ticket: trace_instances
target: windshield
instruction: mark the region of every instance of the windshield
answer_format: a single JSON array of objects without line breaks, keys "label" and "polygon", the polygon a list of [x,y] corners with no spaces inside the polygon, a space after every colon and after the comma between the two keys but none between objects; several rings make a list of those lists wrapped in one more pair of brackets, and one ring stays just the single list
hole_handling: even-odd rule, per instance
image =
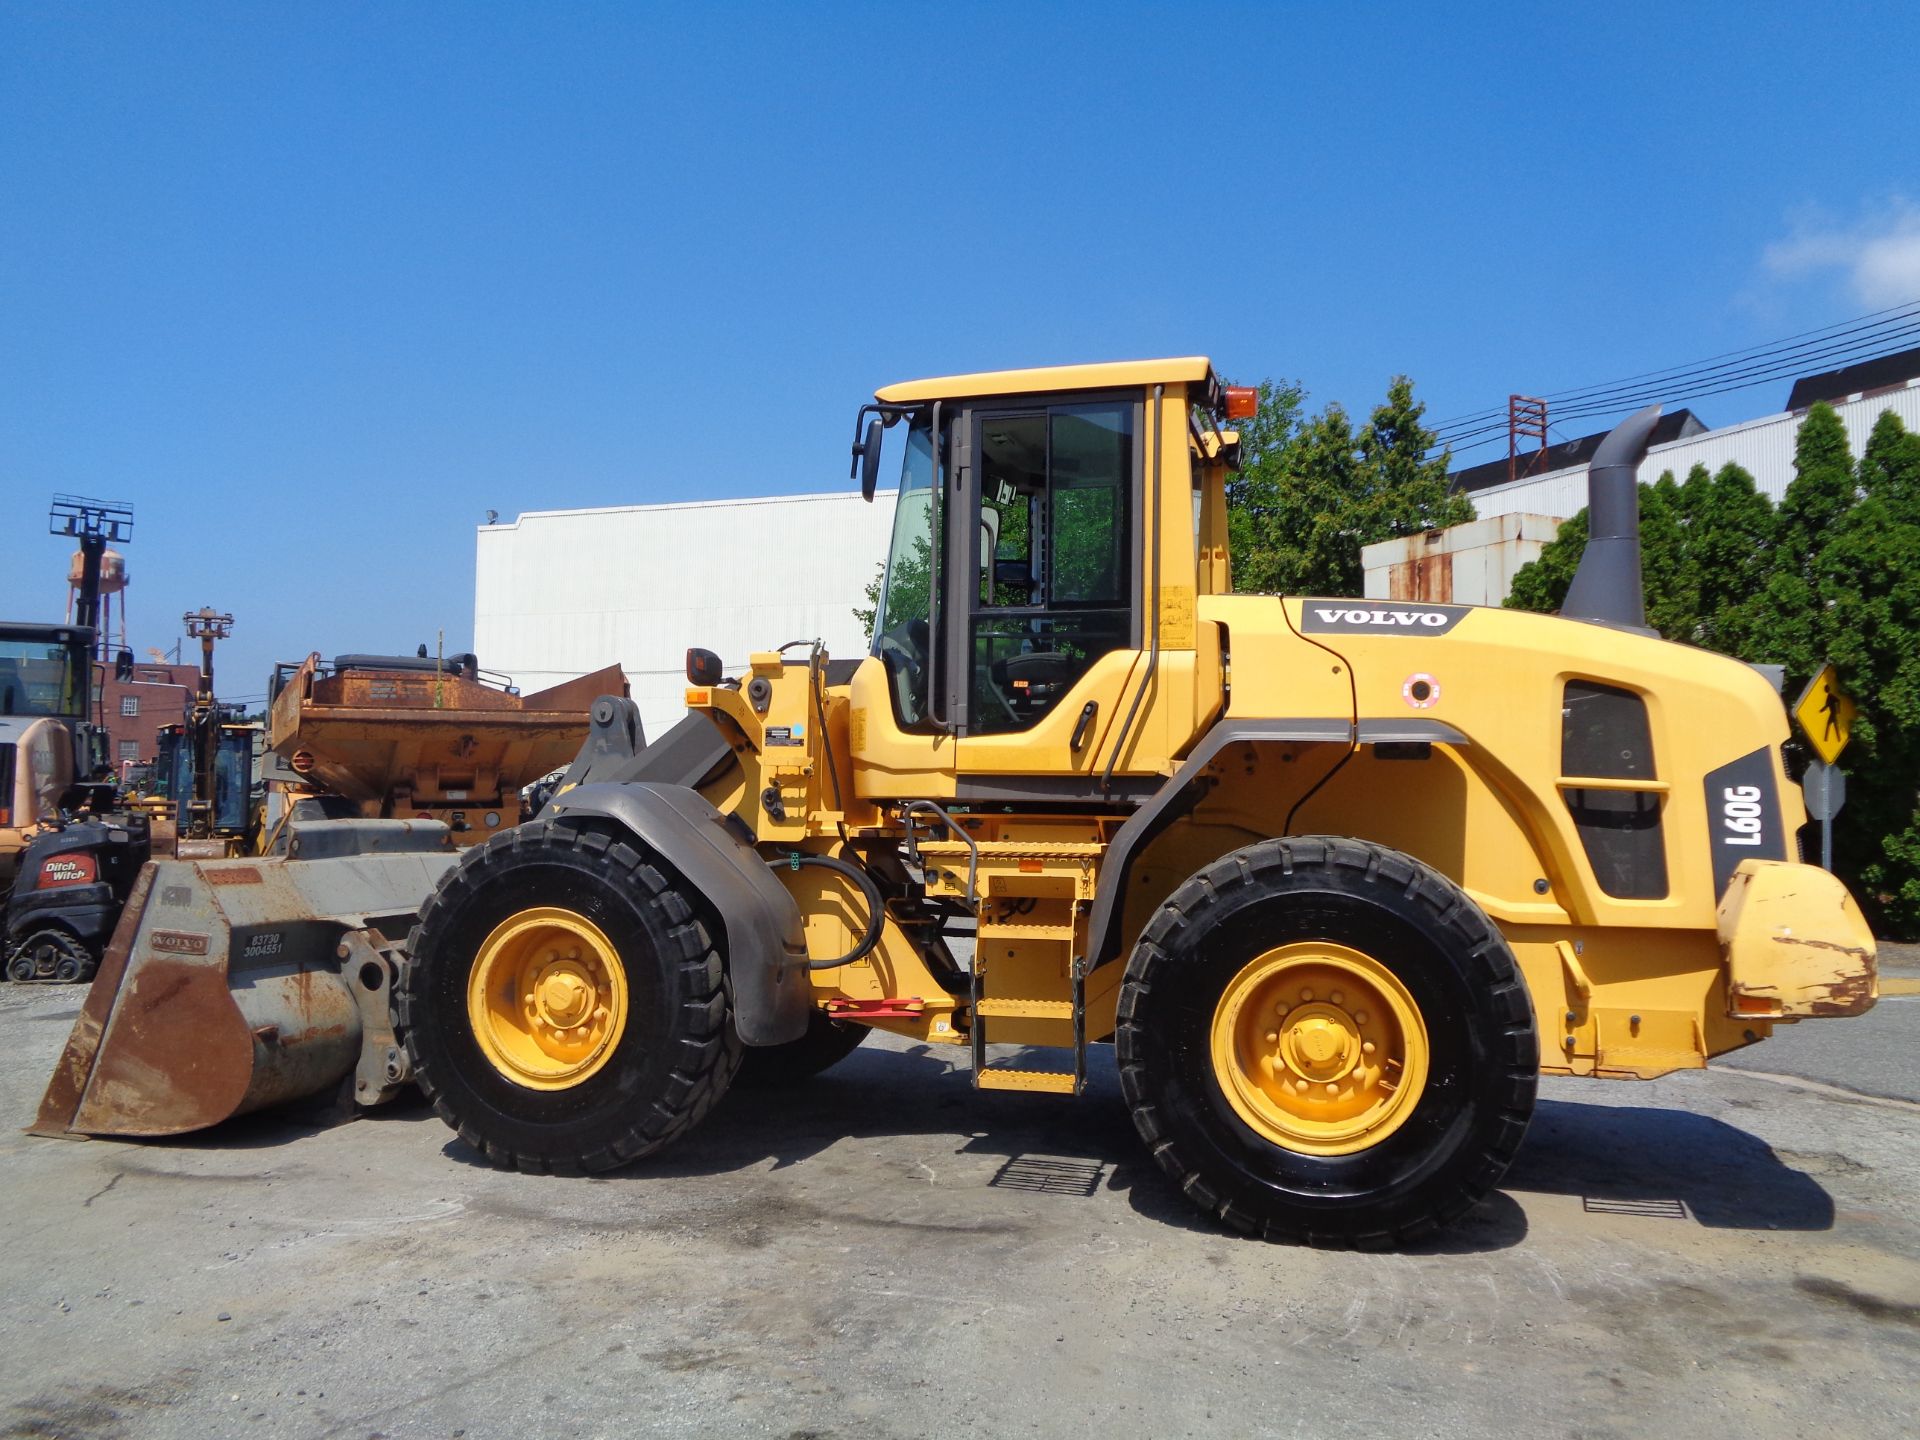
[{"label": "windshield", "polygon": [[80,693],[78,656],[66,645],[52,640],[0,639],[0,716],[83,716],[83,699]]},{"label": "windshield", "polygon": [[886,660],[900,724],[912,727],[925,719],[930,655],[929,619],[931,608],[934,528],[933,453],[930,423],[923,414],[911,422],[903,464],[889,556],[876,608],[873,653]]}]

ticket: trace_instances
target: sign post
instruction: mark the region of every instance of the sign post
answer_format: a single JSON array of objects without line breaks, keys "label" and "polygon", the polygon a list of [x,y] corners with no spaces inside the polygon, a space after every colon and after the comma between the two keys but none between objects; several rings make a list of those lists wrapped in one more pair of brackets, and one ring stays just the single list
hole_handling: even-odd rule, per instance
[{"label": "sign post", "polygon": [[1822,842],[1822,867],[1832,871],[1832,821],[1843,808],[1846,794],[1845,774],[1834,767],[1819,761],[1810,763],[1803,780],[1803,793],[1810,816],[1821,822]]},{"label": "sign post", "polygon": [[1850,739],[1852,724],[1858,712],[1854,701],[1840,688],[1834,666],[1829,662],[1812,678],[1792,709],[1808,742],[1819,758],[1810,764],[1803,779],[1803,794],[1810,816],[1821,823],[1823,868],[1832,871],[1832,821],[1845,802],[1845,776],[1834,765]]}]

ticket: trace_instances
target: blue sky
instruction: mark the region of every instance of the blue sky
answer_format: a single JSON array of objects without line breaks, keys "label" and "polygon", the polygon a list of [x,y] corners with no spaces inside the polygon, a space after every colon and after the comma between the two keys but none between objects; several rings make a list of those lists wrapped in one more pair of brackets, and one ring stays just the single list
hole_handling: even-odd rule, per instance
[{"label": "blue sky", "polygon": [[[1313,397],[1364,411],[1404,371],[1438,420],[1535,393],[1699,359],[1920,296],[1920,184],[1913,141],[1916,10],[1896,5],[1022,5],[74,5],[13,2],[0,11],[0,617],[53,617],[63,601],[63,551],[43,522],[55,490],[131,500],[134,645],[171,645],[181,611],[209,603],[237,614],[222,690],[259,692],[274,659],[470,640],[474,527],[486,513],[839,488],[855,406],[877,385],[918,375],[1067,361],[1206,352],[1231,380],[1298,377]],[[1711,424],[1779,409],[1785,384],[1697,405]]]}]

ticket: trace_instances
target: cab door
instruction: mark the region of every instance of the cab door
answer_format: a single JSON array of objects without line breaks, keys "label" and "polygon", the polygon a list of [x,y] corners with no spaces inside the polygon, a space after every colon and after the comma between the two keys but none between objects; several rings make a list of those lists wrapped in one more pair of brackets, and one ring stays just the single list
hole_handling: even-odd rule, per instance
[{"label": "cab door", "polygon": [[968,444],[954,490],[955,514],[970,521],[949,529],[946,686],[957,743],[960,799],[1096,796],[1143,666],[1140,536],[1144,405],[1138,392],[1108,395],[1020,399],[1010,403],[977,402],[968,415]]}]

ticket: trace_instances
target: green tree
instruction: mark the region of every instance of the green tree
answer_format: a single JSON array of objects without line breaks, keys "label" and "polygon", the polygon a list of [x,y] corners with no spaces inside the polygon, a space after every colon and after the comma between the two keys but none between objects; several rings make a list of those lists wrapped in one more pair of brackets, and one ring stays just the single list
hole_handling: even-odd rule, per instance
[{"label": "green tree", "polygon": [[1358,595],[1363,585],[1360,548],[1367,543],[1463,522],[1475,515],[1470,500],[1447,490],[1448,455],[1429,456],[1435,436],[1421,424],[1425,406],[1414,399],[1412,382],[1395,376],[1385,400],[1357,430],[1341,406],[1332,403],[1313,417],[1302,418],[1304,395],[1297,383],[1262,383],[1260,413],[1242,430],[1242,468],[1228,483],[1229,529],[1235,589],[1262,593]]},{"label": "green tree", "polygon": [[[911,551],[901,556],[895,568],[887,604],[888,622],[890,627],[915,619],[925,620],[928,616],[932,574],[930,541],[925,535],[916,536]],[[888,578],[887,563],[882,561],[864,591],[866,605],[854,607],[853,613],[862,625],[868,642],[872,642],[882,588]]]},{"label": "green tree", "polygon": [[1817,601],[1818,640],[1823,656],[1835,665],[1844,688],[1859,701],[1860,713],[1842,763],[1852,780],[1846,809],[1835,823],[1835,868],[1851,878],[1879,921],[1897,935],[1920,936],[1920,565],[1920,441],[1889,411],[1876,423],[1856,473],[1860,499],[1834,519],[1811,558],[1812,592]]},{"label": "green tree", "polygon": [[1241,466],[1227,477],[1226,488],[1230,553],[1236,589],[1259,592],[1277,588],[1278,578],[1293,562],[1281,553],[1287,454],[1302,419],[1305,393],[1297,382],[1266,380],[1258,385],[1259,401],[1255,415],[1240,423]]},{"label": "green tree", "polygon": [[1771,565],[1778,542],[1778,516],[1774,506],[1743,467],[1728,462],[1709,480],[1703,467],[1697,467],[1683,487],[1691,581],[1695,588],[1697,622],[1693,642],[1727,654],[1753,654],[1758,637],[1750,603],[1755,569]]}]

